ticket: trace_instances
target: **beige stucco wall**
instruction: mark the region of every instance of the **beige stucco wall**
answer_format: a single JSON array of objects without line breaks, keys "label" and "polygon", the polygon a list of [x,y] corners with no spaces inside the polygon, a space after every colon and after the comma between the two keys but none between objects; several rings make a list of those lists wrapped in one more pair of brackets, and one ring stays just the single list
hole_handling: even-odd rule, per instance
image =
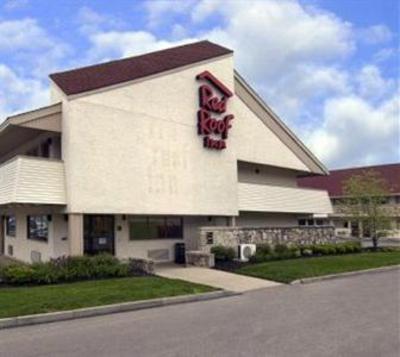
[{"label": "beige stucco wall", "polygon": [[[45,261],[58,256],[68,255],[69,251],[68,246],[68,242],[65,238],[67,237],[67,223],[64,218],[64,215],[55,213],[50,210],[43,207],[37,207],[35,208],[18,208],[8,210],[5,214],[16,216],[16,237],[10,237],[5,234],[5,250],[4,254],[8,256],[8,245],[13,245],[13,257],[19,260],[27,262],[31,262],[31,255],[32,251],[40,252],[42,261]],[[49,224],[49,234],[48,241],[45,242],[27,239],[27,215],[32,215],[34,214],[52,214],[52,220]]]},{"label": "beige stucco wall", "polygon": [[298,171],[287,169],[279,168],[267,165],[262,165],[251,163],[243,162],[238,162],[238,182],[272,185],[290,187],[297,187],[297,181]]},{"label": "beige stucco wall", "polygon": [[199,65],[179,72],[75,99],[64,105],[63,134],[63,154],[66,168],[69,212],[98,213],[237,215],[237,197],[236,184],[237,180],[236,161],[233,144],[223,151],[206,150],[202,146],[202,139],[197,135],[196,120],[198,84],[195,79],[196,74],[206,69],[210,70],[229,87],[233,89],[233,67],[232,58],[226,58],[204,65]]},{"label": "beige stucco wall", "polygon": [[[292,173],[282,175],[280,183],[285,186],[293,184],[294,172],[310,171],[289,148],[235,95],[229,102],[227,112],[235,115],[226,150],[218,151],[202,148],[202,138],[197,135],[198,85],[194,76],[205,70],[209,70],[229,88],[234,89],[233,57],[224,57],[176,71],[108,89],[69,98],[63,105],[63,155],[66,171],[68,199],[68,211],[78,213],[210,215],[234,216],[238,214],[237,169],[237,160],[241,160],[291,169]],[[279,184],[279,176],[274,172],[268,177]],[[53,93],[56,99],[60,99],[55,88]]]},{"label": "beige stucco wall", "polygon": [[235,147],[237,160],[268,165],[292,169],[309,172],[310,171],[302,161],[274,134],[237,95],[234,100],[233,109],[235,116],[234,124],[235,128],[232,132],[232,143]]},{"label": "beige stucco wall", "polygon": [[298,226],[298,215],[294,214],[275,213],[253,212],[240,212],[240,216],[236,218],[236,225],[239,227],[283,227]]},{"label": "beige stucco wall", "polygon": [[226,226],[229,218],[223,217],[191,216],[183,216],[183,239],[165,239],[143,240],[129,240],[129,221],[131,217],[128,215],[124,221],[121,215],[117,215],[115,218],[115,248],[116,256],[124,259],[134,257],[146,259],[149,259],[148,252],[152,250],[168,250],[168,257],[165,261],[174,261],[174,248],[176,243],[185,243],[186,250],[193,250],[198,249],[199,228],[203,226]]}]

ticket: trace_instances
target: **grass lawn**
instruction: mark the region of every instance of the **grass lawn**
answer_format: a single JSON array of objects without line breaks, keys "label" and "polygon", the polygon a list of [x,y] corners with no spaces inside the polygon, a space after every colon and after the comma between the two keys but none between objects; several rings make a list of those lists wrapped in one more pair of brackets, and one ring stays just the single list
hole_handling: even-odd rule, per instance
[{"label": "grass lawn", "polygon": [[0,318],[66,310],[124,302],[199,293],[214,291],[215,289],[206,286],[194,284],[178,280],[174,280],[157,277],[135,277],[131,278],[126,278],[92,281],[79,282],[66,284],[43,286],[27,287],[8,287],[0,288]]},{"label": "grass lawn", "polygon": [[346,255],[318,257],[312,258],[300,258],[296,259],[275,261],[251,265],[239,269],[234,272],[238,273],[286,283],[299,279],[360,270],[375,268],[385,266],[400,264],[400,251],[395,252],[381,252],[371,253],[373,252]]}]

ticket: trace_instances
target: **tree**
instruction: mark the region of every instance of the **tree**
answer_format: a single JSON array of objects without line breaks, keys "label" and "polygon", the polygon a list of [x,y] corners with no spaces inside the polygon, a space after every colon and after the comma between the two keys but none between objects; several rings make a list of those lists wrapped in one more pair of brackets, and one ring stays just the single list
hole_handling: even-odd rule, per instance
[{"label": "tree", "polygon": [[341,205],[342,212],[349,216],[353,219],[361,223],[364,229],[369,232],[372,239],[374,249],[377,249],[379,238],[388,234],[390,230],[390,213],[385,204],[390,194],[387,182],[378,172],[371,170],[366,170],[361,174],[352,176],[344,182],[343,187],[344,198]]}]

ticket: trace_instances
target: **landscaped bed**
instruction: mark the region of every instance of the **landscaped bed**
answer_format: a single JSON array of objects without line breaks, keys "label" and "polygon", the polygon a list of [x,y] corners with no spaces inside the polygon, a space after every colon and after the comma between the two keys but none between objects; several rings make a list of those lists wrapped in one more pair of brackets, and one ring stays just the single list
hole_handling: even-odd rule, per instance
[{"label": "landscaped bed", "polygon": [[121,278],[93,281],[76,282],[65,284],[40,286],[20,287],[6,287],[0,288],[0,318],[68,310],[80,308],[157,298],[191,294],[198,294],[216,290],[206,286],[186,282],[178,280],[173,280],[152,276],[145,277],[139,277]]},{"label": "landscaped bed", "polygon": [[356,271],[400,264],[400,251],[394,251],[390,252],[368,252],[353,254],[302,258],[272,261],[263,263],[246,265],[234,270],[237,273],[261,278],[285,283],[289,283],[295,280],[301,279],[353,271]]}]

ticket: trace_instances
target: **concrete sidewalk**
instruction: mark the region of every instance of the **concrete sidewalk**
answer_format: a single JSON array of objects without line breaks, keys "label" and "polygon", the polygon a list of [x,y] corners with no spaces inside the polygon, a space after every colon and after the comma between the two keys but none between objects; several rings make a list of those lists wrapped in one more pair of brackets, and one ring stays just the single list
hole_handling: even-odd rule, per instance
[{"label": "concrete sidewalk", "polygon": [[259,289],[282,285],[279,283],[267,280],[255,278],[208,268],[192,267],[187,267],[171,264],[166,265],[156,265],[156,274],[163,277],[167,278],[184,280],[195,283],[202,284],[234,292],[244,292]]}]

